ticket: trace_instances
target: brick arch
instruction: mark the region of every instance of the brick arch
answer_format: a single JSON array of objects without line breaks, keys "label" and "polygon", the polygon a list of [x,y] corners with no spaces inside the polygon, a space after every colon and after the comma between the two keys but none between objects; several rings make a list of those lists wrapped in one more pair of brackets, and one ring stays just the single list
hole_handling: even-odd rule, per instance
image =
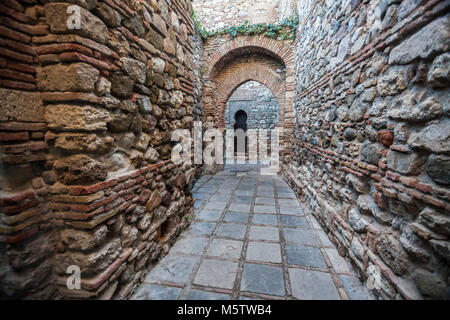
[{"label": "brick arch", "polygon": [[[291,156],[291,140],[293,124],[294,73],[295,61],[293,53],[292,43],[269,38],[262,35],[256,36],[239,36],[235,38],[220,37],[208,41],[204,47],[206,55],[203,60],[203,68],[204,89],[202,102],[203,106],[203,117],[206,122],[213,121],[219,129],[225,129],[225,122],[226,102],[233,91],[241,84],[251,80],[258,81],[270,89],[277,99],[279,111],[279,120],[277,124],[277,128],[283,128],[284,132],[280,139],[281,148],[280,153],[283,163],[288,163]],[[284,75],[279,83],[274,73],[254,70],[251,63],[241,72],[235,73],[227,78],[222,75],[229,73],[228,66],[234,59],[248,54],[255,54],[261,57],[274,60],[283,67]]]},{"label": "brick arch", "polygon": [[279,120],[277,126],[283,126],[284,122],[284,110],[285,96],[284,79],[267,69],[262,69],[257,66],[252,66],[250,65],[248,69],[242,70],[243,69],[228,74],[218,83],[214,92],[214,100],[217,102],[216,107],[216,122],[220,128],[225,128],[225,115],[227,102],[235,90],[243,84],[249,81],[256,81],[267,87],[277,99],[279,112]]},{"label": "brick arch", "polygon": [[286,68],[293,66],[295,60],[294,59],[293,50],[281,41],[266,37],[262,35],[257,36],[241,36],[231,39],[223,44],[205,59],[205,78],[210,77],[214,69],[219,62],[234,51],[245,48],[257,48],[263,52],[276,58],[286,66]]}]

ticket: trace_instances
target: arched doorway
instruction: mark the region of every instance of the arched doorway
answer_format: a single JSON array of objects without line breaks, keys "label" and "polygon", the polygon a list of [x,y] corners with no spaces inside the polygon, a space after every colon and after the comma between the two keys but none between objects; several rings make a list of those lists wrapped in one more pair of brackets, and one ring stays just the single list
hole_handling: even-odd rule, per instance
[{"label": "arched doorway", "polygon": [[248,128],[247,121],[248,117],[246,111],[240,110],[235,113],[234,120],[234,128],[235,132],[234,143],[234,152],[238,154],[247,154],[248,150],[248,139],[246,135],[247,129]]},{"label": "arched doorway", "polygon": [[[258,153],[258,159],[261,160],[264,155],[271,155],[271,140],[272,130],[276,129],[278,125],[280,115],[278,99],[267,86],[258,81],[251,80],[240,84],[232,92],[228,98],[226,104],[226,108],[223,119],[226,129],[230,129],[234,130],[234,155],[245,156],[245,159],[249,159],[249,152],[255,153],[260,152],[259,139],[255,136],[249,139],[249,135],[256,134],[261,130],[265,130],[267,137],[267,150],[263,153]],[[237,143],[242,140],[242,146]]]}]

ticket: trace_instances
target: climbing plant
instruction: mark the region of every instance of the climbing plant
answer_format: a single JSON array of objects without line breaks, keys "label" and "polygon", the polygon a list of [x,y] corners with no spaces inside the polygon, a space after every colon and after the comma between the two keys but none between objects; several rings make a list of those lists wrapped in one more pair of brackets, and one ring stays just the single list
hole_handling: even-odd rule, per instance
[{"label": "climbing plant", "polygon": [[192,17],[196,27],[204,41],[212,37],[219,35],[224,35],[228,34],[233,38],[239,35],[264,35],[271,38],[280,38],[283,40],[294,40],[299,20],[298,14],[294,17],[288,18],[279,23],[271,24],[264,23],[256,24],[250,24],[248,20],[245,20],[243,24],[235,26],[226,27],[215,31],[208,31],[204,29],[199,21],[195,12],[193,10]]}]

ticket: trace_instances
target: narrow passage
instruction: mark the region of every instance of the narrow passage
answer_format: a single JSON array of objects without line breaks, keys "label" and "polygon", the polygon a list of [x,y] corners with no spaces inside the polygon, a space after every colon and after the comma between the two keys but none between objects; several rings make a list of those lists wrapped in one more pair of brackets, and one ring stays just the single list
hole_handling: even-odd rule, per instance
[{"label": "narrow passage", "polygon": [[199,300],[236,299],[372,299],[370,293],[360,282],[346,261],[342,258],[312,215],[305,215],[294,193],[280,176],[260,176],[258,167],[244,166],[234,166],[213,176],[203,176],[197,183],[194,189],[195,207],[195,217],[190,227],[182,234],[166,256],[149,272],[144,282],[134,295],[132,299],[176,299]]}]

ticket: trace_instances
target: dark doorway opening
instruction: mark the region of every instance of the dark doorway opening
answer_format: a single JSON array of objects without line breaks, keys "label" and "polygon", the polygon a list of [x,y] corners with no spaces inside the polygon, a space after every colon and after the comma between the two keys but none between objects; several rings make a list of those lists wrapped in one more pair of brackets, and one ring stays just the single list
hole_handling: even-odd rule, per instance
[{"label": "dark doorway opening", "polygon": [[[234,142],[234,151],[235,153],[244,151],[243,152],[247,153],[248,151],[248,147],[247,145],[248,143],[246,134],[247,130],[247,114],[244,110],[240,110],[236,112],[235,117],[235,122],[234,127],[235,133]],[[238,146],[238,135],[243,133],[241,132],[243,132],[245,136],[244,141],[245,141],[244,150],[239,149]],[[235,132],[239,129],[243,131],[240,132]]]}]

